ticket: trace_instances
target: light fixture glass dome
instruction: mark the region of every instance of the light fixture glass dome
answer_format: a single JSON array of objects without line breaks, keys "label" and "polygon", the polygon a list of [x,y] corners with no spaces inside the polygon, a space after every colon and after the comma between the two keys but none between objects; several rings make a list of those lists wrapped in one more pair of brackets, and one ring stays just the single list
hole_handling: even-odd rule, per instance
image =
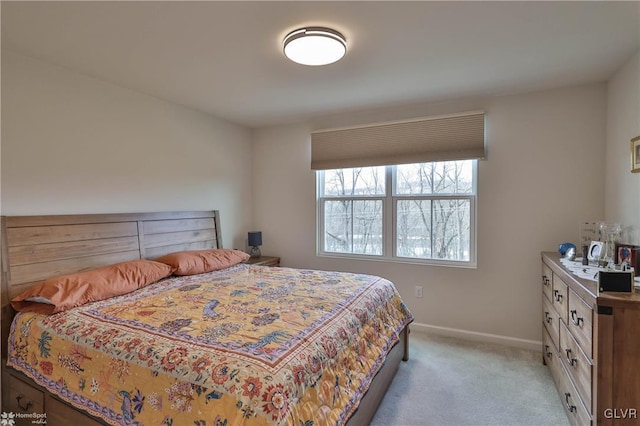
[{"label": "light fixture glass dome", "polygon": [[284,39],[284,54],[291,60],[300,64],[313,66],[330,64],[335,62],[342,58],[346,52],[346,40],[343,35],[336,31],[328,28],[318,27],[308,27],[295,30],[288,34]]}]

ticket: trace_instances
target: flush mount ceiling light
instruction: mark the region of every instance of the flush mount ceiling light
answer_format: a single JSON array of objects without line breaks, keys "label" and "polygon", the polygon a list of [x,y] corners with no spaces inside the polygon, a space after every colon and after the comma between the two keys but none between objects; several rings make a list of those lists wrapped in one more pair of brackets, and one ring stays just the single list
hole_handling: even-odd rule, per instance
[{"label": "flush mount ceiling light", "polygon": [[295,30],[288,34],[284,39],[284,54],[291,60],[300,64],[313,66],[330,64],[335,62],[342,58],[346,52],[346,40],[344,36],[338,32],[329,28],[319,27],[308,27]]}]

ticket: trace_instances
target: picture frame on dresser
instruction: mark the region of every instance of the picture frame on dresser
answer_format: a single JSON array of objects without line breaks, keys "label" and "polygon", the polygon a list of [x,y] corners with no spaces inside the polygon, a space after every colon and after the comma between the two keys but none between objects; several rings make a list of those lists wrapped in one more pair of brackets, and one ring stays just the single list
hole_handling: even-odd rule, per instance
[{"label": "picture frame on dresser", "polygon": [[626,244],[621,243],[617,243],[614,245],[616,258],[615,261],[617,265],[627,262],[630,266],[634,268],[637,275],[640,268],[640,264],[638,263],[640,259],[640,246],[636,245]]},{"label": "picture frame on dresser", "polygon": [[603,242],[601,241],[591,241],[588,251],[588,255],[587,256],[588,260],[593,262],[598,261],[601,251],[603,247]]}]

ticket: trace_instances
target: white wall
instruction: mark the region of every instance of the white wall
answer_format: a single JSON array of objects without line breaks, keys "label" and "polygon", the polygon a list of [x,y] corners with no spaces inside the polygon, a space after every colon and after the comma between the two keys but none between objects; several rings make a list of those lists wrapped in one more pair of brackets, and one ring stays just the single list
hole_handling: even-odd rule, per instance
[{"label": "white wall", "polygon": [[[541,322],[540,251],[555,251],[559,242],[578,240],[579,223],[583,220],[600,219],[604,214],[604,144],[606,129],[606,88],[604,83],[530,94],[417,106],[329,117],[309,123],[257,130],[254,134],[254,228],[264,231],[262,253],[281,256],[284,266],[352,271],[381,275],[392,280],[416,317],[416,323],[533,341],[541,341]],[[478,269],[462,269],[368,261],[352,261],[315,257],[315,177],[310,168],[310,130],[321,128],[466,111],[484,108],[487,114],[488,160],[479,162],[478,215]],[[415,284],[424,286],[424,299],[417,299],[413,296]]]},{"label": "white wall", "polygon": [[251,178],[248,165],[251,161],[251,131],[202,113],[2,49],[2,215],[18,215],[220,209],[225,247],[244,248],[247,231],[251,223]]},{"label": "white wall", "polygon": [[624,242],[634,244],[640,244],[640,173],[630,173],[630,141],[633,137],[640,136],[640,52],[637,52],[608,82],[607,103],[606,175],[605,217],[607,221],[623,223],[625,231],[623,237]]}]

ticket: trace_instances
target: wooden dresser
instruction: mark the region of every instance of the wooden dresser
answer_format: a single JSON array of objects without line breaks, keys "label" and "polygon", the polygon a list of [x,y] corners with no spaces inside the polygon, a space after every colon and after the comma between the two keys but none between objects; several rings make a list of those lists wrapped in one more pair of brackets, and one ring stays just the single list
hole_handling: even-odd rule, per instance
[{"label": "wooden dresser", "polygon": [[573,425],[640,425],[640,293],[602,293],[598,295],[596,282],[578,278],[561,265],[558,253],[544,252],[542,256],[542,290],[543,356],[544,363],[549,367],[569,420]]}]

